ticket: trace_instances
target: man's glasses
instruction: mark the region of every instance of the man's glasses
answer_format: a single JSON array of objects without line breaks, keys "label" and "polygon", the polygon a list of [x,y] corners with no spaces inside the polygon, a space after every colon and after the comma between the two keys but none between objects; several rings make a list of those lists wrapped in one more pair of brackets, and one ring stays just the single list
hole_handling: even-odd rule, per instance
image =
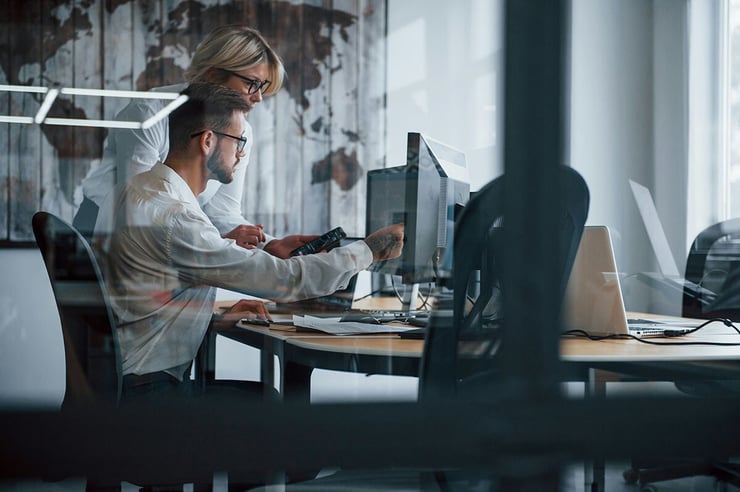
[{"label": "man's glasses", "polygon": [[[242,136],[236,136],[214,130],[210,130],[216,134],[234,139],[238,141],[237,148],[237,152],[241,153],[244,149],[247,142],[247,138]],[[190,139],[200,135],[204,133],[209,130],[201,130],[190,135]]]},{"label": "man's glasses", "polygon": [[253,79],[239,74],[230,70],[222,69],[224,71],[248,83],[247,93],[251,95],[259,91],[262,95],[267,89],[271,85],[271,81],[269,80],[260,81],[259,79]]}]

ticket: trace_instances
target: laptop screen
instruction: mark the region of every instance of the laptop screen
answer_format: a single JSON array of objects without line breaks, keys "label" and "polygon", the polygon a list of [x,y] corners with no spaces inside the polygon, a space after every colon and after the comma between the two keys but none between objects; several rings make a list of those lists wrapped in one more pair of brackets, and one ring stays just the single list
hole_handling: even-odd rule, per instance
[{"label": "laptop screen", "polygon": [[[351,309],[354,299],[355,289],[357,282],[357,273],[349,281],[347,287],[326,296],[289,303],[277,303],[274,311],[279,312],[286,310],[290,312],[341,312]],[[339,246],[345,246],[359,239],[355,237],[341,239]]]},{"label": "laptop screen", "polygon": [[679,271],[656,209],[653,198],[648,188],[630,179],[630,186],[648,235],[651,244],[653,248],[662,274],[667,277],[680,277]]}]

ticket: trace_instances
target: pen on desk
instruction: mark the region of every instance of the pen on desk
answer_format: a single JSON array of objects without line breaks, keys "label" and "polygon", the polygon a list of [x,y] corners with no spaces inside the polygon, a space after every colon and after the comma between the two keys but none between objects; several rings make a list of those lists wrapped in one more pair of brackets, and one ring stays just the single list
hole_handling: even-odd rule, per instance
[{"label": "pen on desk", "polygon": [[270,321],[266,319],[262,318],[242,318],[241,321],[243,323],[253,324],[256,325],[268,327],[270,326]]}]

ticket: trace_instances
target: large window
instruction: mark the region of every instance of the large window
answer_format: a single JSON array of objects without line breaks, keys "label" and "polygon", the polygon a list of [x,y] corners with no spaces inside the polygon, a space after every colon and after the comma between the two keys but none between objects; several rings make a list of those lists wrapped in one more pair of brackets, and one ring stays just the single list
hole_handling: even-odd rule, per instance
[{"label": "large window", "polygon": [[727,123],[727,161],[729,168],[728,208],[730,217],[740,217],[740,0],[730,0],[728,16],[728,28],[727,32],[728,40],[726,54],[727,59],[726,91],[728,115],[726,119]]}]

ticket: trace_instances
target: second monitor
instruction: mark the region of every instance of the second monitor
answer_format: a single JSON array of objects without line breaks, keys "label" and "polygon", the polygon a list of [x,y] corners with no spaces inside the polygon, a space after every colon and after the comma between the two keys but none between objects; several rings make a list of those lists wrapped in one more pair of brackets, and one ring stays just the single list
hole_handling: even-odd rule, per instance
[{"label": "second monitor", "polygon": [[401,222],[405,224],[406,241],[401,256],[396,259],[374,264],[371,271],[401,276],[403,283],[410,285],[433,281],[443,285],[452,275],[452,247],[454,240],[454,226],[456,214],[467,202],[470,194],[469,177],[464,153],[456,149],[418,133],[408,133],[406,165],[390,168],[369,171],[367,185],[366,231],[370,232],[391,224]]}]

